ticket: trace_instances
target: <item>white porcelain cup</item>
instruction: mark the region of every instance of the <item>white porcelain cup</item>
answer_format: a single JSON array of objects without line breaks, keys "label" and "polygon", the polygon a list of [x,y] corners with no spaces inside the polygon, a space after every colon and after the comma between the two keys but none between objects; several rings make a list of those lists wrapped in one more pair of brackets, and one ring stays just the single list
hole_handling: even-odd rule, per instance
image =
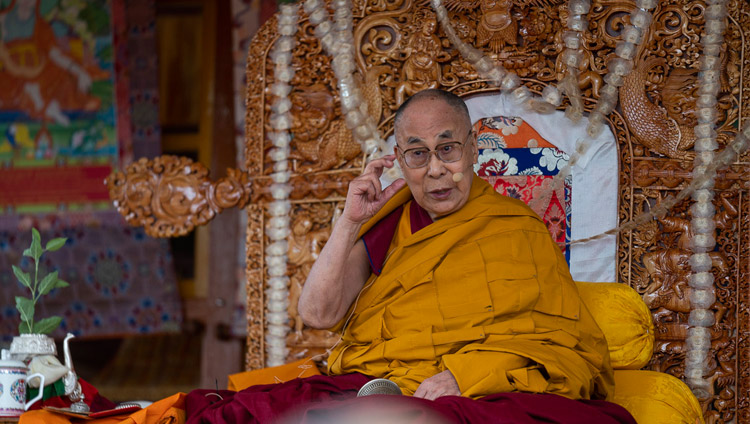
[{"label": "white porcelain cup", "polygon": [[36,378],[40,379],[40,387],[44,387],[44,376],[39,373],[28,375],[28,368],[23,362],[14,360],[0,360],[0,418],[11,417],[17,417],[24,413],[31,405],[42,398],[44,390],[40,390],[38,396],[28,402],[26,400],[27,381]]}]

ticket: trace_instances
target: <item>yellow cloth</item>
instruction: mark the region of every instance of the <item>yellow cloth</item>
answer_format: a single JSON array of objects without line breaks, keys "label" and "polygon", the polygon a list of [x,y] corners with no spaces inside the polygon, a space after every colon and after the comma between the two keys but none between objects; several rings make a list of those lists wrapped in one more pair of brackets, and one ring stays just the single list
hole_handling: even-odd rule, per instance
[{"label": "yellow cloth", "polygon": [[700,404],[685,383],[670,374],[646,370],[615,370],[614,374],[616,385],[615,393],[611,400],[627,409],[639,424],[661,424],[665,423],[676,424],[703,424],[704,420]]},{"label": "yellow cloth", "polygon": [[597,283],[577,282],[578,290],[584,303],[588,308],[607,339],[613,369],[640,369],[647,365],[653,353],[655,335],[651,312],[636,291],[625,284],[613,283]]},{"label": "yellow cloth", "polygon": [[306,358],[295,362],[273,367],[232,374],[228,376],[228,390],[239,391],[251,386],[286,382],[298,378],[303,378],[315,375],[321,375],[315,363],[311,358]]},{"label": "yellow cloth", "polygon": [[[329,359],[329,373],[336,374],[358,372],[395,381],[406,394],[412,394],[424,379],[447,369],[453,374],[463,395],[475,398],[498,392],[516,391],[553,393],[572,398],[604,398],[613,390],[613,378],[605,339],[591,315],[581,301],[562,254],[538,216],[522,202],[498,194],[482,179],[474,177],[468,202],[464,207],[398,242],[389,253],[380,276],[371,276],[361,294],[340,344],[333,349]],[[394,196],[374,218],[363,227],[362,234],[389,212],[412,198],[406,187]],[[341,329],[348,315],[333,329]]]},{"label": "yellow cloth", "polygon": [[[185,423],[186,419],[184,401],[185,393],[178,393],[167,398],[158,401],[145,408],[125,416],[114,416],[91,420],[82,421],[79,419],[73,419],[77,422],[84,422],[94,424],[180,424]],[[38,410],[23,413],[18,424],[66,424],[71,423],[71,417],[43,410]]]}]

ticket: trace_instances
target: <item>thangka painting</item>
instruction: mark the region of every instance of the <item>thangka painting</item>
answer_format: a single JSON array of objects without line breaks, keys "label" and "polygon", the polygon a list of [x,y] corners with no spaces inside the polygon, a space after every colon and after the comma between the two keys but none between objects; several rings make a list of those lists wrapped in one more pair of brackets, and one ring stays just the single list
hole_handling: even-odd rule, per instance
[{"label": "thangka painting", "polygon": [[113,33],[111,0],[0,0],[0,213],[13,213],[69,210],[92,205],[107,207],[108,195],[103,180],[118,163],[118,148]]},{"label": "thangka painting", "polygon": [[479,154],[478,160],[474,167],[475,173],[488,182],[501,194],[521,200],[528,205],[541,217],[551,234],[553,239],[560,247],[566,259],[570,265],[570,250],[566,243],[570,241],[571,235],[570,226],[571,218],[572,178],[569,176],[556,187],[550,188],[554,181],[554,177],[568,162],[569,156],[543,138],[527,123],[518,117],[502,117],[482,118],[475,125]]}]

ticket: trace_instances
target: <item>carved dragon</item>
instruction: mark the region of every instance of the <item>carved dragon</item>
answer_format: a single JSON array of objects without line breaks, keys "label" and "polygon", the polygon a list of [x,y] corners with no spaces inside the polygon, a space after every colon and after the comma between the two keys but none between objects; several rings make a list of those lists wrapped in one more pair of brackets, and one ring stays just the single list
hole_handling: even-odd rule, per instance
[{"label": "carved dragon", "polygon": [[[684,91],[695,89],[695,76],[689,70],[674,69],[666,79],[663,91],[663,102],[666,107],[654,103],[647,97],[646,86],[649,72],[657,66],[662,67],[666,72],[668,68],[665,58],[651,57],[637,64],[634,70],[625,78],[625,82],[620,91],[620,102],[625,120],[632,133],[638,141],[648,148],[664,156],[677,159],[692,160],[694,153],[685,151],[692,147],[695,141],[695,135],[693,130],[695,118],[689,105],[681,104],[684,96],[679,93],[692,97]],[[690,111],[674,118],[669,112],[675,110]]]}]

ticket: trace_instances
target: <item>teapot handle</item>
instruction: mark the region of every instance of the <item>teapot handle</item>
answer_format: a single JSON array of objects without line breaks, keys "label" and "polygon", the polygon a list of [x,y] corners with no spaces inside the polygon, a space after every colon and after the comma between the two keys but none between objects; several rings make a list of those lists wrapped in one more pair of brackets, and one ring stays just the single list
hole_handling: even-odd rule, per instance
[{"label": "teapot handle", "polygon": [[28,412],[29,407],[33,405],[38,400],[42,399],[44,392],[44,388],[45,378],[43,374],[39,373],[34,373],[26,378],[27,382],[34,378],[38,378],[41,380],[39,386],[39,392],[37,396],[26,403],[24,409]]}]

